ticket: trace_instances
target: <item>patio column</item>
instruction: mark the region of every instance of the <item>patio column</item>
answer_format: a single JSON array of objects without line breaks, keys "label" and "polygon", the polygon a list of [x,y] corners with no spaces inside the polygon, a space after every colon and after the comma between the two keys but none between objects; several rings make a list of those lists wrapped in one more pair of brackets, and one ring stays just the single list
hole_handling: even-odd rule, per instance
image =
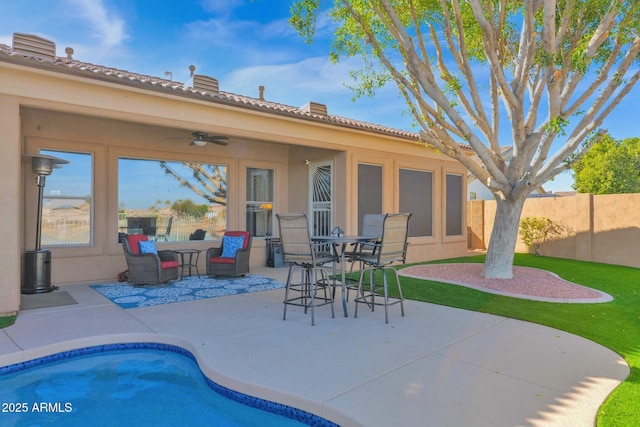
[{"label": "patio column", "polygon": [[21,240],[22,230],[24,225],[21,220],[22,198],[24,183],[22,179],[21,168],[22,161],[21,156],[20,107],[16,98],[0,96],[0,144],[3,148],[0,164],[4,179],[0,181],[0,198],[3,202],[0,206],[0,236],[0,241],[2,245],[0,260],[0,271],[3,277],[0,281],[0,316],[17,314],[20,303],[21,263],[21,255],[23,251],[23,244]]}]

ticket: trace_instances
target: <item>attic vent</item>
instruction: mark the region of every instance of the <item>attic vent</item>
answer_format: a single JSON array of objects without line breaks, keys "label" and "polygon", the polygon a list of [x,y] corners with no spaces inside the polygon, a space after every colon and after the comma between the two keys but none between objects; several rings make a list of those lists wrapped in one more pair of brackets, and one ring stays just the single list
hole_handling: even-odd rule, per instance
[{"label": "attic vent", "polygon": [[193,85],[194,89],[200,90],[213,93],[219,93],[219,84],[217,79],[204,75],[193,75]]},{"label": "attic vent", "polygon": [[327,116],[328,114],[327,106],[324,104],[322,104],[314,102],[310,102],[305,105],[306,106],[301,107],[301,111],[309,113],[316,115]]},{"label": "attic vent", "polygon": [[13,48],[14,52],[22,54],[35,56],[44,59],[56,60],[56,48],[55,43],[46,39],[31,34],[15,33],[13,35]]}]

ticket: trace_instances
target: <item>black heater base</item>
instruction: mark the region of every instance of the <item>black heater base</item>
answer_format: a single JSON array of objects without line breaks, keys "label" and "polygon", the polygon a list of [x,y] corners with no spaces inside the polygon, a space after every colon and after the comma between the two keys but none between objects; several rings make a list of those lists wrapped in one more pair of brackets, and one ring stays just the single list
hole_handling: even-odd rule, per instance
[{"label": "black heater base", "polygon": [[21,288],[21,294],[27,294],[44,293],[54,291],[56,287],[51,286],[51,252],[47,250],[36,250],[24,252],[24,276]]}]

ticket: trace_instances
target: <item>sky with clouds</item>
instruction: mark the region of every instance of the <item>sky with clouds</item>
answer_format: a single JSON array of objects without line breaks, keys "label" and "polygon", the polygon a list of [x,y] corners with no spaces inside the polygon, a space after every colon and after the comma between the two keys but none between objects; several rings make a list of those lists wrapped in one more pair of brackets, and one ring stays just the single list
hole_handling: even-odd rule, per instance
[{"label": "sky with clouds", "polygon": [[303,106],[311,100],[328,105],[329,113],[398,128],[411,129],[411,121],[404,112],[404,105],[393,88],[383,90],[378,98],[352,101],[353,93],[344,85],[350,83],[349,70],[356,66],[348,59],[334,66],[327,58],[331,32],[320,29],[318,42],[307,45],[288,23],[290,1],[256,0],[203,0],[195,1],[131,0],[30,0],[26,2],[0,1],[0,42],[10,45],[13,32],[37,34],[55,42],[58,55],[63,55],[66,47],[74,48],[74,59],[160,77],[169,74],[174,80],[185,82],[189,80],[189,65],[195,65],[197,73],[217,78],[223,91],[258,97],[258,86],[265,86],[265,96],[268,100],[294,106]]},{"label": "sky with clouds", "polygon": [[[36,34],[55,42],[58,55],[63,56],[66,46],[74,49],[74,59],[159,77],[171,76],[173,80],[184,82],[189,80],[189,65],[195,65],[197,73],[217,78],[223,91],[257,97],[259,85],[265,86],[265,99],[293,106],[302,106],[311,100],[328,105],[329,113],[401,129],[413,130],[403,102],[392,87],[381,90],[374,99],[360,98],[354,102],[352,92],[345,86],[350,83],[349,70],[358,67],[354,60],[345,60],[333,65],[328,59],[331,30],[321,25],[314,44],[308,46],[288,23],[290,0],[213,0],[177,1],[155,0],[30,0],[0,2],[0,43],[10,45],[13,32]],[[639,105],[632,99],[613,113],[612,120],[605,124],[616,139],[639,135],[632,126],[634,120],[624,116],[624,111],[637,111]],[[561,177],[544,187],[554,191],[570,190],[570,177]]]}]

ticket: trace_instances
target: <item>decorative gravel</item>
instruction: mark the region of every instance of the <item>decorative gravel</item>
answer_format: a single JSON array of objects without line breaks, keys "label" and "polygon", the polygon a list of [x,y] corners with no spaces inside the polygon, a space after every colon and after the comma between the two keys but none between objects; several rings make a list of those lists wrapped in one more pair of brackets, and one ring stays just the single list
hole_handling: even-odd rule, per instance
[{"label": "decorative gravel", "polygon": [[400,275],[431,280],[469,287],[487,292],[515,297],[542,301],[572,303],[588,303],[607,302],[613,299],[610,295],[597,290],[576,284],[562,279],[550,272],[534,268],[513,266],[513,279],[486,279],[482,276],[483,264],[471,263],[453,264],[432,264],[409,267],[399,270]]}]

